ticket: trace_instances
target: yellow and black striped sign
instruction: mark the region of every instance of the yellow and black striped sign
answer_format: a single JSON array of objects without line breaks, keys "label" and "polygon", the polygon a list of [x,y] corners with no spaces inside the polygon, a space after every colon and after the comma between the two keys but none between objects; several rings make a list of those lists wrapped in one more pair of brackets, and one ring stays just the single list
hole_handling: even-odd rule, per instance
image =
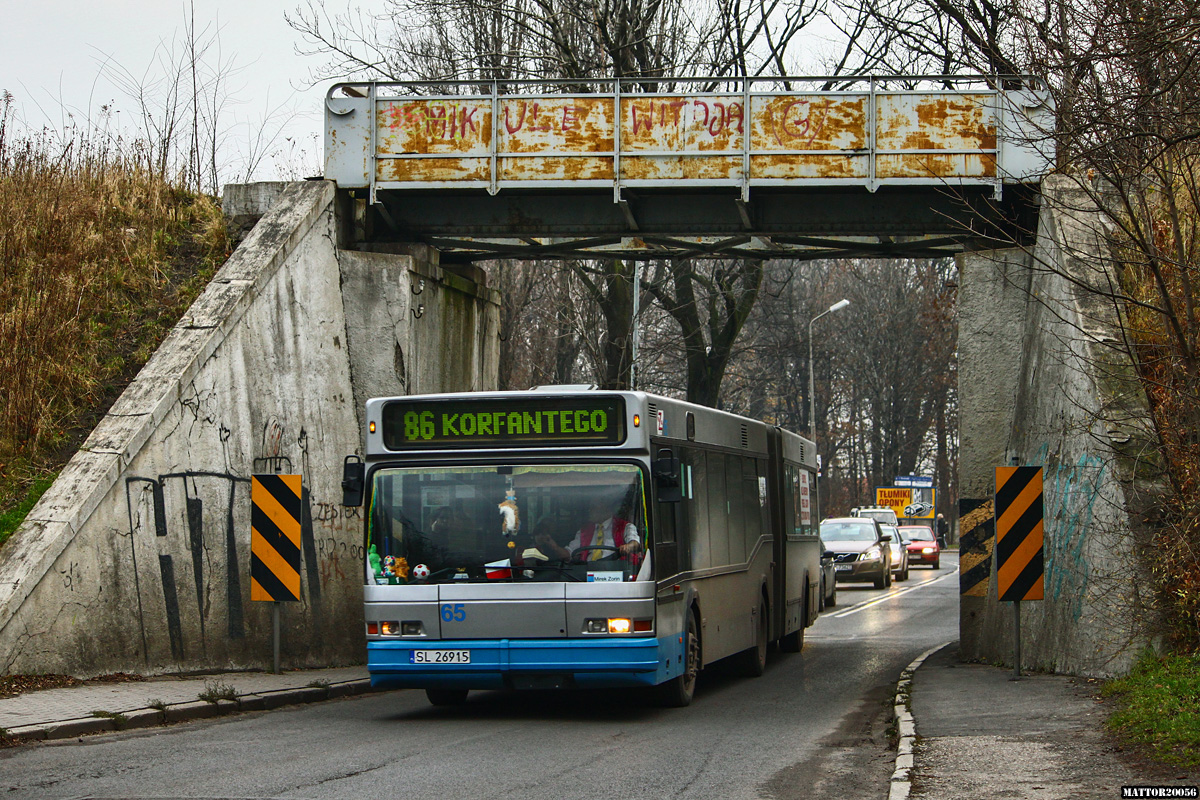
[{"label": "yellow and black striped sign", "polygon": [[266,601],[298,601],[300,597],[300,549],[301,545],[302,487],[301,475],[262,474],[252,476],[251,549],[251,599]]},{"label": "yellow and black striped sign", "polygon": [[960,498],[959,509],[960,595],[986,598],[990,579],[995,539],[994,514],[994,502],[991,498],[984,500]]},{"label": "yellow and black striped sign", "polygon": [[995,550],[997,563],[998,597],[1000,601],[1044,600],[1043,523],[1043,475],[1041,467],[996,467],[995,521],[997,537]]}]

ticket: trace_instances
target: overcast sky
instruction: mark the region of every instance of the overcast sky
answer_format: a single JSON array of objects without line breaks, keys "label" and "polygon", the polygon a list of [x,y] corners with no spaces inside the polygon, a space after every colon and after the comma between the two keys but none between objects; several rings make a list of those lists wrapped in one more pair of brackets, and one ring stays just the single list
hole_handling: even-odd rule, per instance
[{"label": "overcast sky", "polygon": [[[106,60],[140,78],[152,66],[159,43],[183,40],[188,4],[182,0],[0,0],[0,89],[12,93],[17,117],[32,128],[61,126],[64,105],[78,116],[112,101],[127,121],[137,108],[103,72]],[[197,30],[218,31],[222,62],[232,61],[239,70],[231,79],[231,104],[225,116],[230,138],[227,161],[237,162],[249,136],[264,128],[262,120],[271,117],[266,129],[272,133],[291,116],[272,150],[277,156],[263,159],[256,178],[298,177],[320,171],[320,141],[313,138],[321,132],[323,87],[302,89],[313,60],[295,55],[298,37],[283,20],[283,10],[296,4],[273,0],[193,0]],[[295,114],[267,113],[282,106],[295,110]]]}]

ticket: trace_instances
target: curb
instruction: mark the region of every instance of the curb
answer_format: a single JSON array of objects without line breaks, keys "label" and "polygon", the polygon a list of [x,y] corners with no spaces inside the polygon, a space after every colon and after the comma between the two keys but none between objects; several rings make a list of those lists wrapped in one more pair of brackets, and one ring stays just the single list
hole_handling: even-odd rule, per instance
[{"label": "curb", "polygon": [[891,779],[888,800],[907,800],[911,791],[911,773],[914,768],[915,721],[908,705],[913,675],[926,659],[954,642],[948,641],[924,652],[903,670],[897,686],[894,704],[894,716],[899,732],[899,741],[897,749],[896,766]]},{"label": "curb", "polygon": [[308,686],[241,695],[236,700],[220,700],[215,703],[199,700],[172,704],[157,708],[143,708],[122,712],[123,722],[107,717],[92,717],[33,724],[9,729],[0,736],[0,745],[28,742],[68,739],[97,733],[129,730],[256,711],[270,710],[285,706],[319,702],[373,692],[369,678],[329,684],[321,687]]}]

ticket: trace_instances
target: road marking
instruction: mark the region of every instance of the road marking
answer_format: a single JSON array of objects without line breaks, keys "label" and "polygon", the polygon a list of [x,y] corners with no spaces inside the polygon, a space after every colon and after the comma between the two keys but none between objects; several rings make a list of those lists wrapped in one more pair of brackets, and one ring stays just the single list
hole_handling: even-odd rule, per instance
[{"label": "road marking", "polygon": [[828,616],[839,618],[854,614],[878,604],[956,576],[959,571],[957,567],[952,571],[932,580],[891,592],[883,596],[858,604]]}]

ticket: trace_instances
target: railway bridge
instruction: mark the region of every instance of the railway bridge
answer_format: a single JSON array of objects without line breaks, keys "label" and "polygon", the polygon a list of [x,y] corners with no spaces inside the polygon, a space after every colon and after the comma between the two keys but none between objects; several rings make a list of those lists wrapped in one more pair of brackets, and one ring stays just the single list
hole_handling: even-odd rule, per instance
[{"label": "railway bridge", "polygon": [[420,241],[437,249],[443,262],[494,259],[576,257],[644,259],[691,257],[823,258],[849,256],[945,256],[971,247],[1028,245],[1035,233],[1039,183],[1054,161],[1045,133],[1053,129],[1053,107],[1037,80],[969,78],[761,79],[697,78],[648,85],[643,81],[382,84],[337,84],[326,95],[326,176],[358,202],[356,241]]},{"label": "railway bridge", "polygon": [[1031,77],[688,78],[684,79],[490,83],[338,84],[326,96],[326,171],[353,210],[343,236],[362,244],[424,242],[447,264],[502,258],[725,258],[956,257],[959,269],[959,514],[962,545],[961,632],[963,653],[991,660],[1011,658],[1011,611],[995,600],[993,467],[1036,463],[1047,471],[1046,601],[1023,604],[1026,664],[1091,675],[1121,670],[1145,634],[1139,627],[1129,531],[1137,526],[1137,452],[1148,431],[1144,399],[1120,342],[1114,309],[1099,302],[1114,276],[1101,210],[1070,175],[1055,175],[1054,107],[1043,83]]}]

